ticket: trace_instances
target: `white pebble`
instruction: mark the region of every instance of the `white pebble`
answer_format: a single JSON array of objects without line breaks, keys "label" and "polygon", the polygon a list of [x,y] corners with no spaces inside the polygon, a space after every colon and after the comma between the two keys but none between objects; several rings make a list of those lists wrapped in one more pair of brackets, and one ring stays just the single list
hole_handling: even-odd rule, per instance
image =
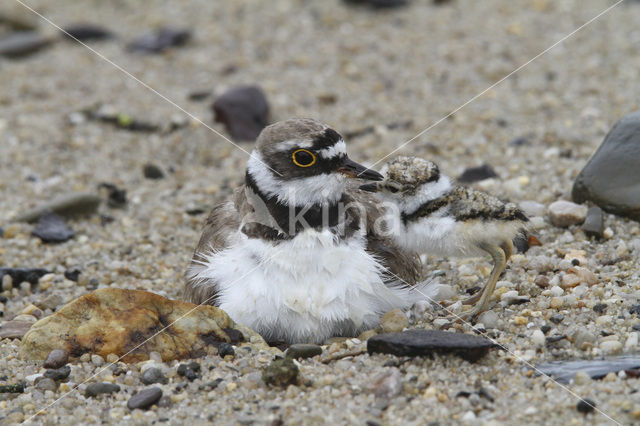
[{"label": "white pebble", "polygon": [[574,377],[574,381],[576,385],[585,385],[591,382],[591,377],[586,372],[582,371],[579,371],[575,373]]},{"label": "white pebble", "polygon": [[613,340],[611,341],[605,341],[600,344],[600,348],[604,353],[609,354],[613,354],[618,353],[622,351],[622,345],[619,341]]},{"label": "white pebble", "polygon": [[544,334],[541,330],[537,329],[533,331],[531,338],[535,346],[542,346],[544,345],[546,340]]},{"label": "white pebble", "polygon": [[477,418],[474,412],[472,411],[468,411],[462,416],[461,420],[464,422],[475,422]]},{"label": "white pebble", "polygon": [[564,290],[559,286],[554,286],[550,288],[550,293],[551,291],[552,296],[557,297],[561,296],[564,294]]}]

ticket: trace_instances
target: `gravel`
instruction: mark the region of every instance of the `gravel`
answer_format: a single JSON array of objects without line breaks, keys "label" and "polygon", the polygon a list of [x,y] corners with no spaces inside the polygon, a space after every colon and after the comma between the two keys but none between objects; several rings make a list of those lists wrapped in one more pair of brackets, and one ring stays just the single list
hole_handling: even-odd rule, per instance
[{"label": "gravel", "polygon": [[[625,2],[434,127],[398,152],[433,159],[447,175],[458,176],[467,168],[488,163],[498,176],[471,185],[518,204],[527,200],[544,206],[531,205],[533,232],[543,244],[513,257],[502,279],[514,286],[497,288],[485,326],[487,335],[509,350],[494,350],[473,364],[451,355],[409,358],[361,353],[323,364],[318,357],[299,360],[297,384],[272,387],[262,382],[262,369],[273,361],[274,353],[238,346],[233,360],[213,353],[197,358],[201,374],[191,382],[177,374],[178,362],[157,362],[169,382],[154,384],[164,395],[151,410],[129,410],[126,401],[144,391],[139,364],[94,365],[90,356],[75,364],[56,392],[29,383],[9,388],[23,393],[0,393],[0,424],[24,421],[78,386],[36,418],[42,423],[129,424],[277,423],[382,424],[459,424],[465,419],[482,424],[580,424],[585,416],[575,409],[580,400],[547,378],[530,373],[527,365],[559,360],[598,359],[619,342],[623,355],[637,351],[640,310],[630,311],[639,301],[640,224],[605,212],[602,239],[589,238],[577,224],[561,229],[550,223],[545,211],[554,201],[571,199],[572,182],[615,122],[638,107],[638,33],[640,5]],[[91,46],[228,137],[224,125],[213,122],[209,103],[187,100],[190,93],[207,91],[213,100],[234,86],[259,84],[269,101],[271,121],[309,115],[331,124],[338,132],[356,135],[346,142],[351,158],[370,165],[578,27],[612,4],[604,0],[450,2],[437,6],[415,0],[405,7],[381,11],[334,2],[207,2],[200,0],[185,3],[95,2],[79,7],[77,2],[32,0],[29,5],[63,27],[78,22],[101,22],[117,37]],[[24,58],[2,61],[0,124],[0,226],[4,231],[0,246],[0,267],[45,269],[49,272],[27,286],[14,281],[0,292],[2,322],[34,303],[47,316],[64,303],[97,288],[112,287],[147,290],[175,298],[180,297],[186,268],[207,213],[196,214],[227,198],[243,179],[247,155],[196,122],[170,132],[136,132],[87,117],[84,111],[101,104],[164,128],[181,112],[82,47],[66,42],[54,43]],[[574,394],[598,403],[588,419],[606,424],[598,409],[625,425],[637,422],[640,415],[636,378],[615,372],[600,380],[568,382]],[[85,215],[64,217],[77,236],[61,245],[47,245],[31,235],[34,225],[10,219],[68,194],[90,194]],[[465,289],[484,283],[491,269],[486,259],[450,259],[427,257],[426,278],[437,284],[446,304],[465,299]],[[193,37],[187,44],[156,56],[127,53],[126,42],[162,26],[189,27]],[[22,384],[28,376],[45,373],[40,364],[18,360],[19,340],[2,339],[0,349],[0,386]],[[423,302],[408,312],[409,328],[435,328],[434,319],[446,312]],[[113,208],[94,199],[103,181],[127,189],[127,208]],[[398,368],[402,385],[399,394],[378,400],[371,390],[377,379]],[[595,284],[560,287],[575,258],[599,279]],[[323,357],[366,349],[366,341],[348,339],[322,345]],[[90,382],[118,384],[121,391],[88,400],[83,391]],[[534,341],[534,331],[551,324],[548,336],[570,337],[540,347]],[[150,162],[163,166],[165,179],[144,180],[142,167]],[[525,304],[500,306],[500,296],[509,290],[531,299]],[[451,330],[474,333],[469,325],[448,324]],[[65,277],[65,270],[82,270],[76,282]],[[479,387],[487,388],[495,401],[477,395]],[[578,347],[571,337],[579,330],[585,332]],[[42,21],[38,31],[59,34]],[[606,302],[604,316],[592,308]],[[540,275],[549,280],[544,286],[534,283]],[[471,392],[469,398],[454,397],[461,391]],[[397,128],[387,123],[411,123]],[[251,142],[239,144],[250,152]],[[521,137],[526,143],[508,144]]]}]

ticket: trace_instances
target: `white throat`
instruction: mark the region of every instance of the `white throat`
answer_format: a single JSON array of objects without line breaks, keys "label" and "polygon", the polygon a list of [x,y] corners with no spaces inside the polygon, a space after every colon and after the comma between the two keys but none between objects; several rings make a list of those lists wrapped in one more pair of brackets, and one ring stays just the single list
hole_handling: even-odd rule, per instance
[{"label": "white throat", "polygon": [[415,212],[420,206],[427,202],[441,197],[452,189],[452,185],[450,179],[446,176],[441,175],[437,181],[423,184],[419,186],[415,194],[411,196],[407,196],[405,195],[398,198],[394,198],[394,200],[398,205],[402,213],[409,214]]},{"label": "white throat", "polygon": [[255,149],[251,154],[247,167],[248,172],[253,178],[260,190],[267,195],[276,197],[279,202],[286,205],[305,206],[311,204],[331,203],[339,201],[346,187],[346,177],[338,173],[323,174],[315,176],[284,180],[277,178],[274,174],[266,165],[260,153]]}]

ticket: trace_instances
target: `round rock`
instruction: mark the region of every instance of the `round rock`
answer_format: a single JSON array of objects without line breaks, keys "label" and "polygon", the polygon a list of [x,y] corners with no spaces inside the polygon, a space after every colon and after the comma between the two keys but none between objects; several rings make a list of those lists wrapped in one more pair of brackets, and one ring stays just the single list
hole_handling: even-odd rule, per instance
[{"label": "round rock", "polygon": [[141,377],[141,382],[147,385],[158,383],[166,384],[168,380],[161,370],[155,367],[151,367],[144,371]]},{"label": "round rock", "polygon": [[163,393],[161,389],[157,387],[153,387],[141,390],[131,397],[127,403],[127,407],[131,410],[138,409],[147,409],[159,401]]},{"label": "round rock", "polygon": [[60,349],[54,349],[48,354],[43,364],[43,367],[52,369],[56,369],[62,367],[67,363],[68,359],[68,354],[66,350]]},{"label": "round rock", "polygon": [[57,381],[64,380],[69,377],[71,370],[71,368],[67,365],[64,366],[57,369],[47,369],[44,374],[44,377],[50,378]]},{"label": "round rock", "polygon": [[584,398],[580,400],[577,405],[576,408],[579,412],[585,413],[589,413],[594,411],[595,407],[595,402],[589,399]]},{"label": "round rock", "polygon": [[108,394],[120,391],[120,386],[110,383],[91,383],[86,387],[85,392],[85,397],[96,397],[102,394]]},{"label": "round rock", "polygon": [[285,354],[287,358],[298,359],[311,358],[322,354],[322,348],[319,346],[311,344],[292,344],[287,350]]},{"label": "round rock", "polygon": [[572,191],[573,200],[580,203],[587,201],[591,201],[598,205],[605,211],[636,220],[640,220],[640,165],[640,111],[636,111],[624,117],[616,123],[597,150],[576,178]]},{"label": "round rock", "polygon": [[381,325],[383,332],[388,333],[392,333],[401,332],[405,328],[409,326],[409,322],[406,316],[402,310],[398,309],[394,309],[384,314],[381,319]]},{"label": "round rock", "polygon": [[560,200],[551,204],[548,209],[549,219],[554,226],[561,227],[567,227],[573,225],[581,224],[585,221],[587,213],[587,207],[568,201]]}]

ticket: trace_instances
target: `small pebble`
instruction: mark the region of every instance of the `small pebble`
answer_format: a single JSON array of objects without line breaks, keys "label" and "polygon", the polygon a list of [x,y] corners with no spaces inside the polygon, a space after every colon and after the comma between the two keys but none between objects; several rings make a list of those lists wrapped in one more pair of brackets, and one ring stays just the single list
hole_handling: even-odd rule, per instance
[{"label": "small pebble", "polygon": [[567,226],[582,224],[585,220],[587,213],[587,207],[564,200],[553,202],[547,209],[551,223],[555,226],[560,227],[569,227]]},{"label": "small pebble", "polygon": [[218,350],[218,355],[223,358],[228,355],[233,356],[235,356],[235,351],[233,347],[234,346],[228,343],[224,342],[219,345]]},{"label": "small pebble", "polygon": [[148,163],[144,165],[143,170],[143,174],[145,178],[155,180],[164,178],[164,173],[160,167],[152,163]]},{"label": "small pebble", "polygon": [[552,297],[550,301],[549,306],[554,309],[558,309],[562,307],[564,302],[563,303],[563,299],[560,297]]},{"label": "small pebble", "polygon": [[56,392],[58,388],[58,383],[54,380],[50,378],[45,377],[41,377],[35,380],[35,387],[40,390],[45,391],[49,391]]},{"label": "small pebble", "polygon": [[590,376],[586,372],[582,371],[579,371],[575,373],[574,377],[574,381],[576,385],[584,385],[589,384],[592,380]]},{"label": "small pebble", "polygon": [[550,316],[549,319],[550,321],[556,324],[558,324],[562,322],[564,318],[564,315],[557,313]]},{"label": "small pebble", "polygon": [[291,359],[286,358],[272,361],[269,365],[264,368],[262,374],[262,379],[265,384],[272,386],[285,387],[291,384],[295,384],[297,381],[299,369]]},{"label": "small pebble", "polygon": [[120,386],[115,384],[109,383],[92,383],[86,386],[85,393],[85,397],[96,397],[102,394],[108,394],[120,391]]},{"label": "small pebble", "polygon": [[68,361],[68,351],[61,349],[55,349],[50,351],[45,360],[42,366],[49,369],[56,369],[64,366]]},{"label": "small pebble", "polygon": [[91,363],[97,366],[101,366],[104,365],[104,358],[101,356],[97,354],[92,354],[91,357]]},{"label": "small pebble", "polygon": [[322,354],[322,349],[320,346],[311,344],[294,344],[289,347],[285,353],[286,358],[298,359],[311,358]]},{"label": "small pebble", "polygon": [[152,387],[139,391],[129,399],[127,403],[127,407],[131,410],[138,409],[147,409],[159,401],[163,394],[162,390],[157,387]]},{"label": "small pebble", "polygon": [[588,413],[593,412],[595,408],[595,404],[596,403],[589,399],[584,398],[586,399],[581,399],[576,406],[576,409],[580,412],[584,413]]},{"label": "small pebble", "polygon": [[405,328],[409,326],[409,321],[407,317],[403,311],[399,309],[394,309],[384,314],[381,319],[381,326],[384,333],[390,333],[401,332]]},{"label": "small pebble", "polygon": [[154,384],[156,383],[167,384],[168,380],[161,370],[155,367],[152,367],[145,370],[141,376],[141,382],[146,385]]},{"label": "small pebble", "polygon": [[623,347],[622,343],[616,340],[612,340],[610,341],[605,341],[600,344],[600,348],[604,353],[609,354],[614,354],[622,352]]},{"label": "small pebble", "polygon": [[55,369],[47,369],[44,374],[44,377],[47,377],[52,379],[58,381],[64,380],[69,377],[71,370],[70,366],[66,365],[65,366]]},{"label": "small pebble", "polygon": [[535,330],[532,334],[532,341],[534,345],[539,346],[544,346],[545,342],[546,342],[544,334],[541,330]]}]

